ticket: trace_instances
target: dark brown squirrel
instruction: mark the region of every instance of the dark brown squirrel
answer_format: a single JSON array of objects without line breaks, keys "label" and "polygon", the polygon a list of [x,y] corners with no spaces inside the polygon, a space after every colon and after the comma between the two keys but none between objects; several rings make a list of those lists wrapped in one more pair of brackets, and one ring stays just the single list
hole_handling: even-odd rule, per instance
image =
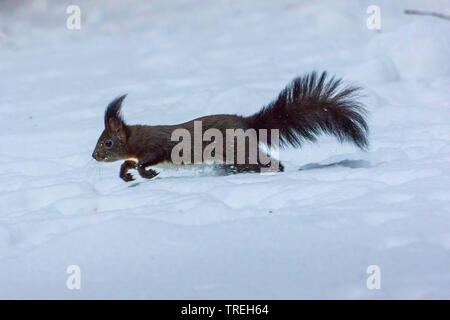
[{"label": "dark brown squirrel", "polygon": [[[260,129],[279,129],[279,143],[281,147],[287,146],[300,147],[304,141],[316,141],[318,135],[322,133],[333,135],[341,142],[348,141],[353,143],[358,147],[364,150],[368,145],[368,126],[365,119],[366,111],[365,106],[356,100],[360,87],[342,86],[342,80],[333,77],[327,81],[327,73],[323,72],[319,77],[315,71],[304,76],[296,78],[280,93],[277,99],[264,107],[258,112],[248,117],[222,114],[206,116],[176,125],[147,126],[143,125],[125,125],[121,112],[121,105],[126,95],[121,96],[112,101],[106,109],[104,118],[105,128],[99,139],[92,155],[95,160],[103,162],[111,162],[125,159],[120,169],[120,177],[126,182],[134,180],[133,176],[127,170],[136,168],[141,176],[149,179],[159,175],[156,171],[146,168],[166,162],[172,163],[171,155],[173,147],[179,142],[171,140],[172,132],[176,129],[187,129],[193,137],[194,129],[194,121],[202,121],[202,128],[203,132],[211,128],[216,128],[225,136],[226,129],[255,129],[258,141],[264,143],[270,147],[270,139],[262,141],[259,136]],[[225,170],[232,173],[243,172],[258,172],[267,165],[260,162],[254,163],[248,163],[248,149],[245,164],[237,163],[235,155],[234,162],[221,165]],[[283,172],[283,167],[280,162],[278,170]],[[227,149],[223,149],[223,156],[226,157]],[[203,150],[207,144],[203,142],[202,146]],[[256,146],[259,151],[259,142]]]}]

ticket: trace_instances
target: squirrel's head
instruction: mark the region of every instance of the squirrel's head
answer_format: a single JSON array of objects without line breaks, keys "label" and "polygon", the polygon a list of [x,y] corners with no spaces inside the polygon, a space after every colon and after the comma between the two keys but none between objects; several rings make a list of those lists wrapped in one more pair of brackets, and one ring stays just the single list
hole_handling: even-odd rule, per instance
[{"label": "squirrel's head", "polygon": [[122,95],[111,102],[106,109],[104,118],[105,124],[105,128],[98,141],[92,156],[95,160],[103,162],[111,162],[125,159],[127,154],[126,146],[129,133],[120,111],[122,102],[127,95]]}]

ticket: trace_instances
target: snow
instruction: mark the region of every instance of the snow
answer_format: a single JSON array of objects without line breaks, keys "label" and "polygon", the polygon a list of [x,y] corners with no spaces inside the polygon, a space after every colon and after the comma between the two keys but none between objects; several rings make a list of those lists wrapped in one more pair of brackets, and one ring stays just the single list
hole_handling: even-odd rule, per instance
[{"label": "snow", "polygon": [[[339,298],[344,299],[450,298],[450,62],[450,22],[438,18],[403,15],[403,9],[432,10],[450,14],[450,1],[255,1],[80,1],[82,30],[67,30],[66,23],[68,1],[0,1],[0,224],[0,298],[75,298],[261,299]],[[128,123],[173,124],[211,113],[251,114],[272,100],[293,77],[314,70],[326,70],[366,89],[364,100],[370,112],[370,151],[363,152],[325,136],[316,144],[307,144],[300,150],[288,149],[280,153],[287,172],[270,176],[255,174],[219,176],[210,168],[162,169],[158,179],[127,184],[117,177],[120,163],[100,164],[90,157],[102,128],[104,107],[119,94],[129,93],[122,110]],[[381,6],[381,31],[366,29],[367,7],[374,4]],[[381,271],[381,289],[371,291],[366,286],[367,266],[378,265]],[[79,265],[81,272],[81,290],[69,290],[66,286],[69,265]]]}]

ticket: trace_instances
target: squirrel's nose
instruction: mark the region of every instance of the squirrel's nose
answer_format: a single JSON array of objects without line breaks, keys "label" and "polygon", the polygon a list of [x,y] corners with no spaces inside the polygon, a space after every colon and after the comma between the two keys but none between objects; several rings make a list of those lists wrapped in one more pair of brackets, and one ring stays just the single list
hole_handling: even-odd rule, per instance
[{"label": "squirrel's nose", "polygon": [[103,159],[103,157],[98,153],[100,152],[93,152],[92,157],[96,160],[98,161]]}]

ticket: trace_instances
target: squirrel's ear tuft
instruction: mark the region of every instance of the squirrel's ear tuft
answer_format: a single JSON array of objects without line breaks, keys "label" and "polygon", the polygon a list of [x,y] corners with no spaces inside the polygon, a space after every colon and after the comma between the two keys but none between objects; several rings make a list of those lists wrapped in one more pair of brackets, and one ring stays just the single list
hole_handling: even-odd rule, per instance
[{"label": "squirrel's ear tuft", "polygon": [[104,118],[105,124],[105,129],[110,129],[110,125],[112,122],[125,124],[122,116],[121,113],[122,100],[123,101],[127,95],[125,94],[121,96],[116,98],[108,105],[106,109]]}]

